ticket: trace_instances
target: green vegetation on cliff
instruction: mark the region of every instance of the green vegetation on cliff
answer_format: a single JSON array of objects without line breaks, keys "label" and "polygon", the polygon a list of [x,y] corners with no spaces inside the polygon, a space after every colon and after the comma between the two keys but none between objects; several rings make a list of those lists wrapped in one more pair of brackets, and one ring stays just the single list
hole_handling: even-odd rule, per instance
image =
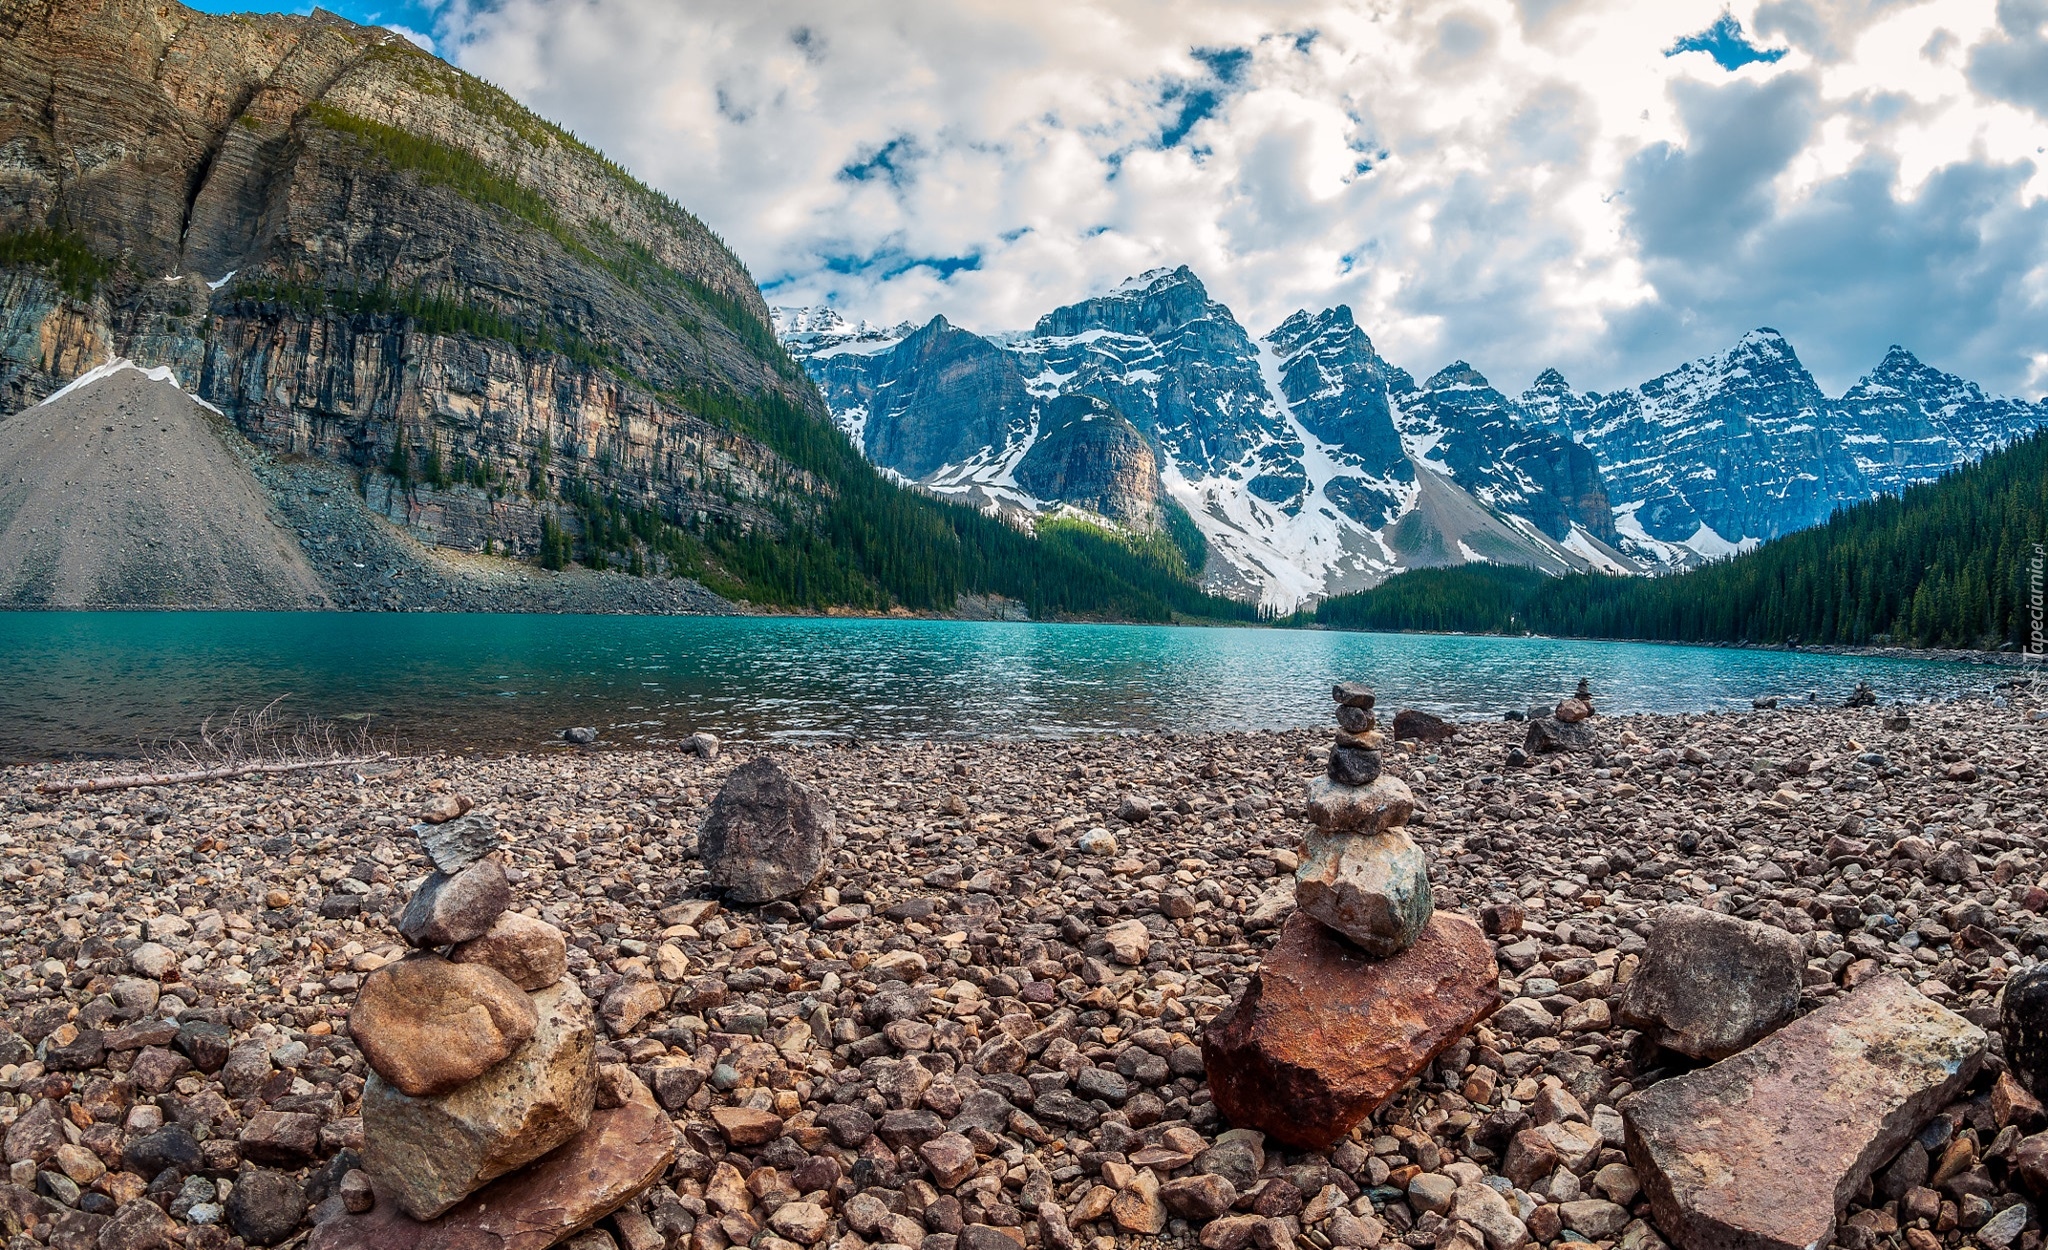
[{"label": "green vegetation on cliff", "polygon": [[758,439],[826,487],[830,494],[808,509],[792,503],[779,507],[780,533],[742,525],[723,515],[699,522],[635,506],[578,481],[559,492],[585,526],[584,561],[598,566],[625,563],[643,546],[672,572],[694,576],[721,594],[762,605],[816,610],[840,606],[868,610],[949,611],[960,594],[998,595],[1021,600],[1034,617],[1065,616],[1164,621],[1181,617],[1239,621],[1259,619],[1254,606],[1200,592],[1179,553],[1165,538],[1146,542],[1079,523],[1047,522],[1030,534],[985,514],[893,484],[876,471],[837,428],[776,394],[744,399],[707,391],[678,397],[680,404],[712,422]]},{"label": "green vegetation on cliff", "polygon": [[84,237],[72,232],[47,229],[0,233],[0,270],[21,267],[37,268],[48,274],[66,294],[77,299],[89,299],[114,271],[116,265],[96,254]]},{"label": "green vegetation on cliff", "polygon": [[2048,544],[2048,432],[2041,432],[1929,484],[1841,510],[1820,527],[1788,535],[1735,558],[1672,577],[1634,578],[1582,574],[1550,579],[1518,567],[1476,566],[1412,571],[1359,594],[1331,598],[1292,622],[1365,629],[1519,633],[1680,641],[1991,648],[2026,645],[2032,626],[2029,605],[2041,544]]}]

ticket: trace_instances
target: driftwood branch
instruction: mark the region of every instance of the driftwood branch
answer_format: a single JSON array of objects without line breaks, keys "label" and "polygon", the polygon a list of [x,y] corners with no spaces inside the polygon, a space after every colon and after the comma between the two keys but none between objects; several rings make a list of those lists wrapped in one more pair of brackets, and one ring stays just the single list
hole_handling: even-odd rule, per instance
[{"label": "driftwood branch", "polygon": [[150,786],[164,786],[232,779],[255,775],[280,774],[329,767],[369,764],[389,758],[388,751],[367,756],[280,762],[251,763],[185,772],[135,774],[93,779],[42,782],[35,787],[38,793],[91,793]]}]

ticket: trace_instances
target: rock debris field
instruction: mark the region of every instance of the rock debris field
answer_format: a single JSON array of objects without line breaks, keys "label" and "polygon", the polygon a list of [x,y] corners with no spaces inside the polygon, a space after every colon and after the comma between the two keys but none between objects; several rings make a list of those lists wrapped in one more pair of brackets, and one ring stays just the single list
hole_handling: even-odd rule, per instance
[{"label": "rock debris field", "polygon": [[1610,718],[1587,691],[1526,723],[1448,725],[1404,711],[1383,731],[1366,696],[1340,689],[1336,743],[1328,731],[788,748],[698,740],[692,754],[573,749],[503,757],[422,757],[246,781],[68,796],[34,789],[71,771],[11,768],[0,793],[0,1123],[8,1172],[0,1203],[7,1248],[315,1247],[1064,1250],[1122,1247],[1791,1250],[1795,1247],[2038,1250],[2048,1183],[2048,817],[2048,726],[2016,702]]}]

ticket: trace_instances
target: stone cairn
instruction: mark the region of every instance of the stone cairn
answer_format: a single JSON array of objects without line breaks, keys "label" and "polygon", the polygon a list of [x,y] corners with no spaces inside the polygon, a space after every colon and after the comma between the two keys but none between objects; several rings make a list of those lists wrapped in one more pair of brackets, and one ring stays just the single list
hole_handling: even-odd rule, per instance
[{"label": "stone cairn", "polygon": [[1471,919],[1435,912],[1425,854],[1406,831],[1416,800],[1406,783],[1384,772],[1372,690],[1353,682],[1334,686],[1339,728],[1325,774],[1308,787],[1309,831],[1296,881],[1297,911],[1287,920],[1271,951],[1240,997],[1203,1032],[1202,1047],[1213,1098],[1228,1119],[1307,1150],[1333,1146],[1499,1004],[1498,976],[1491,945]]},{"label": "stone cairn", "polygon": [[593,1224],[656,1180],[677,1154],[676,1129],[642,1085],[600,1080],[593,1008],[567,970],[565,935],[553,925],[512,910],[511,883],[495,855],[503,840],[489,817],[443,811],[414,829],[433,869],[405,906],[396,925],[415,952],[366,976],[349,1017],[350,1033],[372,1070],[362,1095],[363,1169],[370,1184],[355,1186],[350,1215],[318,1226],[316,1250],[434,1244],[551,1244]]},{"label": "stone cairn", "polygon": [[1589,680],[1581,678],[1574,693],[1547,710],[1539,706],[1530,709],[1523,747],[1511,749],[1506,763],[1511,767],[1524,767],[1536,755],[1593,750],[1598,746],[1598,736],[1591,722],[1595,714]]}]

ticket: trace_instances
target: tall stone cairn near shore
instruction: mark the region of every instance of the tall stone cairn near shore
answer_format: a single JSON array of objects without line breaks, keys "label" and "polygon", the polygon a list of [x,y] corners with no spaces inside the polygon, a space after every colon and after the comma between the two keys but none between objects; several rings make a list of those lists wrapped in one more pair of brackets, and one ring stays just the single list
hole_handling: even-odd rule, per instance
[{"label": "tall stone cairn near shore", "polygon": [[1339,726],[1326,773],[1308,786],[1309,831],[1296,880],[1297,908],[1245,991],[1204,1031],[1202,1049],[1214,1101],[1230,1120],[1301,1148],[1320,1150],[1333,1146],[1499,1004],[1498,975],[1491,946],[1471,919],[1435,912],[1426,856],[1406,830],[1417,803],[1406,782],[1384,772],[1372,690],[1354,682],[1333,687]]},{"label": "tall stone cairn near shore", "polygon": [[676,1128],[644,1087],[600,1093],[594,1008],[567,972],[566,936],[552,924],[511,910],[511,885],[495,854],[503,841],[491,820],[479,814],[419,824],[414,830],[433,868],[398,916],[398,929],[416,951],[368,974],[349,1016],[350,1032],[372,1070],[362,1095],[364,1185],[347,1215],[316,1227],[313,1250],[367,1250],[422,1245],[527,1247],[536,1250],[590,1226],[657,1179],[678,1151]]}]

